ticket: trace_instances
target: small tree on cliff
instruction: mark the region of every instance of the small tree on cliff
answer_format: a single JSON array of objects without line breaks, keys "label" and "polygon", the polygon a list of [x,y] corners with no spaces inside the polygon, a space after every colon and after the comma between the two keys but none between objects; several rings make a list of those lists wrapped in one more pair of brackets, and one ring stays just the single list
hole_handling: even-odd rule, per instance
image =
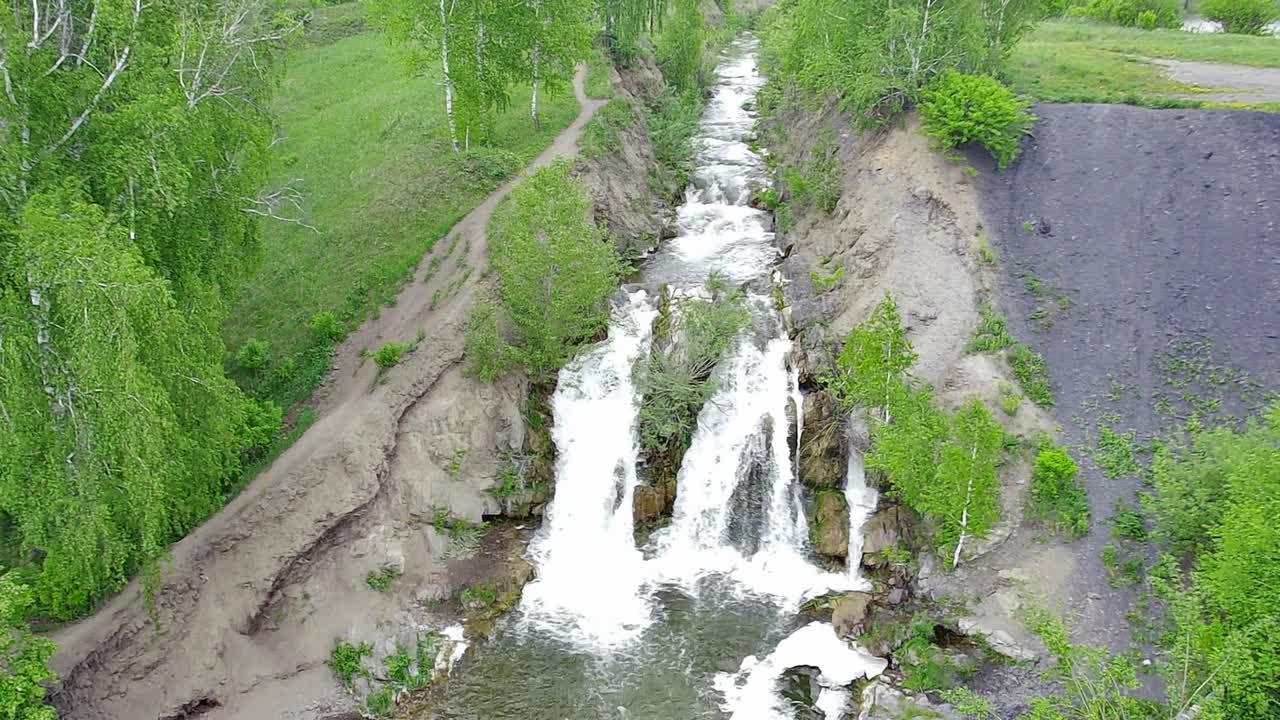
[{"label": "small tree on cliff", "polygon": [[868,318],[853,329],[846,338],[834,372],[826,379],[826,383],[845,407],[861,406],[881,408],[883,421],[887,422],[891,419],[890,408],[895,397],[903,392],[906,381],[906,373],[918,358],[905,334],[896,303],[887,292],[884,298]]},{"label": "small tree on cliff", "polygon": [[996,465],[1004,433],[981,401],[975,398],[960,409],[951,419],[951,436],[941,450],[936,480],[925,493],[923,509],[941,523],[934,544],[940,548],[953,548],[951,563],[953,568],[959,564],[964,544],[968,539],[985,537],[999,517],[999,504]]}]

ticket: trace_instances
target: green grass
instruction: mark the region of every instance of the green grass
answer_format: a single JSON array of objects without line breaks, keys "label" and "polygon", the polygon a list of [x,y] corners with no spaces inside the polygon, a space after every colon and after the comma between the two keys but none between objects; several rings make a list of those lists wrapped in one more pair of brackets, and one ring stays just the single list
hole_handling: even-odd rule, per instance
[{"label": "green grass", "polygon": [[607,99],[612,97],[611,73],[612,61],[602,48],[596,46],[588,63],[587,74],[584,85],[584,89],[587,96],[594,99]]},{"label": "green grass", "polygon": [[602,105],[584,128],[579,140],[580,153],[587,158],[596,158],[620,150],[620,132],[636,123],[639,119],[635,109],[630,102],[622,98],[616,98]]},{"label": "green grass", "polygon": [[1017,92],[1042,101],[1123,103],[1159,107],[1197,107],[1207,103],[1192,97],[1178,97],[1195,94],[1203,89],[1170,80],[1163,68],[1144,58],[1158,58],[1239,64],[1263,67],[1280,67],[1280,55],[1274,38],[1186,32],[1171,30],[1143,30],[1076,21],[1059,20],[1044,22],[1018,44],[1011,57],[1006,73],[1011,86]]},{"label": "green grass", "polygon": [[[318,231],[277,221],[262,222],[262,259],[232,296],[224,334],[232,354],[250,337],[271,340],[273,369],[314,345],[310,321],[318,312],[333,312],[344,331],[349,331],[390,300],[427,250],[500,182],[491,173],[476,173],[475,163],[459,161],[449,149],[439,79],[433,74],[411,78],[400,59],[380,34],[360,30],[357,11],[349,5],[318,9],[313,28],[333,29],[322,21],[330,14],[342,17],[344,27],[358,34],[301,40],[295,46],[274,107],[279,116],[281,141],[274,148],[272,185],[299,178],[305,220]],[[535,130],[527,117],[528,88],[515,88],[509,109],[495,120],[493,143],[515,155],[521,166],[537,155],[578,113],[571,93],[543,102],[543,130]],[[328,359],[323,353],[317,362],[295,361],[309,369],[308,378],[287,393],[289,401],[305,397],[322,375]]]}]

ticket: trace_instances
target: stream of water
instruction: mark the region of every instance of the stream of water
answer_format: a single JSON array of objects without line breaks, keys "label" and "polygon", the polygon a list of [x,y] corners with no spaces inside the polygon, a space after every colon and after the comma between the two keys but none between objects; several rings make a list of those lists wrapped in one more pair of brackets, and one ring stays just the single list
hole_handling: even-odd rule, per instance
[{"label": "stream of water", "polygon": [[[778,719],[795,717],[776,685],[784,670],[801,665],[821,668],[823,686],[817,705],[829,720],[842,717],[849,700],[845,684],[883,671],[885,662],[848,645],[825,623],[805,624],[796,616],[802,601],[829,591],[866,589],[858,573],[862,524],[875,506],[875,492],[867,488],[859,457],[850,458],[845,492],[850,504],[850,571],[829,572],[813,562],[802,492],[788,440],[802,425],[800,392],[788,338],[766,287],[779,255],[765,214],[748,206],[751,189],[764,183],[765,164],[745,141],[755,122],[750,106],[763,80],[756,70],[755,40],[747,35],[731,46],[719,68],[719,83],[700,124],[697,166],[678,216],[680,233],[646,264],[639,284],[617,298],[607,340],[580,355],[562,371],[552,402],[557,459],[555,496],[529,553],[538,575],[525,589],[520,605],[471,656],[460,661],[444,695],[440,717],[462,720],[604,720]],[[635,538],[632,504],[637,481],[636,419],[641,402],[632,381],[633,366],[649,351],[657,287],[668,283],[678,295],[696,293],[712,272],[747,288],[752,320],[716,371],[716,394],[703,409],[678,476],[677,496],[670,523],[639,545]]]}]

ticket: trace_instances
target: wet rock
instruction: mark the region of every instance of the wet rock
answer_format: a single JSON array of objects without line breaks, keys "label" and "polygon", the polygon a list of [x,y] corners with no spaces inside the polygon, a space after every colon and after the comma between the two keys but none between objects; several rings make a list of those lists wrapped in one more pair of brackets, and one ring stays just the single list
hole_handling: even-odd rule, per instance
[{"label": "wet rock", "polygon": [[656,521],[661,515],[663,508],[663,501],[661,489],[654,485],[637,485],[634,492],[633,509],[635,523],[647,523]]},{"label": "wet rock", "polygon": [[914,696],[891,686],[880,679],[864,687],[862,695],[858,720],[899,720],[903,718],[933,718],[937,720],[961,720],[961,716],[948,705],[931,703],[925,695]]},{"label": "wet rock", "polygon": [[868,567],[881,567],[889,564],[884,552],[910,537],[911,518],[907,510],[896,504],[881,509],[872,516],[863,527],[863,564]]},{"label": "wet rock", "polygon": [[799,454],[800,476],[803,482],[814,488],[837,488],[843,485],[846,468],[846,462],[842,445],[841,415],[834,397],[828,392],[820,391],[805,395],[803,405],[803,428],[800,439]]},{"label": "wet rock", "polygon": [[842,493],[832,490],[821,490],[817,496],[814,519],[815,551],[822,555],[838,558],[847,558],[849,539],[849,509]]},{"label": "wet rock", "polygon": [[856,637],[862,634],[872,598],[869,593],[859,592],[853,592],[845,595],[834,605],[832,613],[832,625],[837,635],[842,638],[849,638]]},{"label": "wet rock", "polygon": [[823,720],[824,714],[815,706],[822,689],[819,679],[820,668],[809,666],[798,666],[785,671],[779,681],[780,694],[789,701],[794,710],[796,720]]}]

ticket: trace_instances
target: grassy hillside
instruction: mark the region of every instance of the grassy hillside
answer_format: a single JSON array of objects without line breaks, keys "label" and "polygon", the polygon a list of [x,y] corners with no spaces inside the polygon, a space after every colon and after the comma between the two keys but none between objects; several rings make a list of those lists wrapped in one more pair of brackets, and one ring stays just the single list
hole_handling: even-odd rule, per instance
[{"label": "grassy hillside", "polygon": [[1195,104],[1195,100],[1176,96],[1194,94],[1198,88],[1171,81],[1162,68],[1149,62],[1150,58],[1226,63],[1264,67],[1280,67],[1280,41],[1275,38],[1185,32],[1174,30],[1143,30],[1076,21],[1059,20],[1042,23],[1015,48],[1006,73],[1015,91],[1041,100],[1060,101],[1128,102],[1153,105]]},{"label": "grassy hillside", "polygon": [[272,367],[310,346],[310,318],[320,311],[334,312],[346,330],[355,326],[380,304],[392,301],[397,288],[432,244],[498,185],[502,178],[536,156],[578,113],[571,94],[543,103],[543,130],[535,131],[528,116],[528,89],[517,89],[494,131],[496,147],[455,156],[449,147],[438,76],[410,77],[397,54],[379,34],[363,28],[358,5],[324,7],[292,54],[276,103],[282,139],[275,147],[273,186],[292,181],[303,194],[301,217],[315,229],[268,219],[262,223],[264,249],[260,262],[234,297],[224,332],[231,353],[251,337],[269,341]]}]

